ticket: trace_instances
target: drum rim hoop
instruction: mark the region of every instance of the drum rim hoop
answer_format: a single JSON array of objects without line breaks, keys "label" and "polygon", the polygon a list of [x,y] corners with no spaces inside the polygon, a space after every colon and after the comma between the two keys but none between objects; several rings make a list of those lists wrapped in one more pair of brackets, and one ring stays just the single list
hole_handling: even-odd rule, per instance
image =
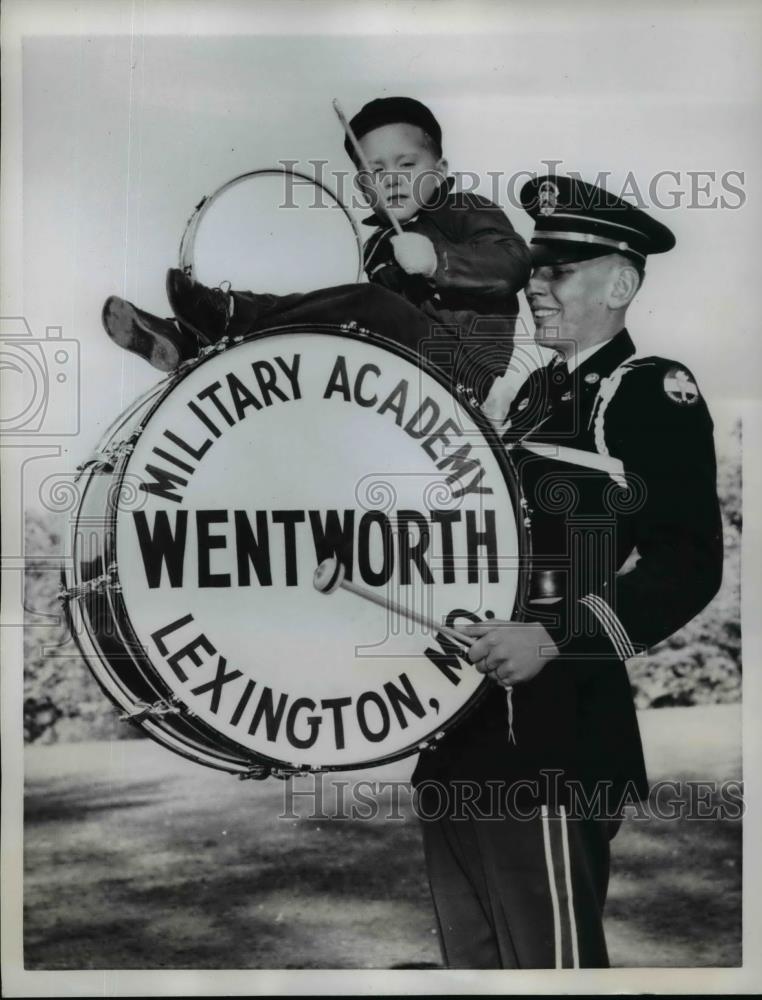
[{"label": "drum rim hoop", "polygon": [[222,194],[246,180],[258,176],[268,176],[289,175],[300,178],[318,187],[330,196],[340,208],[352,227],[358,254],[358,261],[355,282],[359,283],[363,274],[364,252],[364,242],[357,221],[336,192],[323,182],[301,171],[281,166],[272,166],[249,171],[237,175],[220,185],[209,195],[203,197],[188,220],[182,234],[178,251],[178,267],[191,277],[194,277],[194,255],[196,235],[203,219],[210,207]]}]

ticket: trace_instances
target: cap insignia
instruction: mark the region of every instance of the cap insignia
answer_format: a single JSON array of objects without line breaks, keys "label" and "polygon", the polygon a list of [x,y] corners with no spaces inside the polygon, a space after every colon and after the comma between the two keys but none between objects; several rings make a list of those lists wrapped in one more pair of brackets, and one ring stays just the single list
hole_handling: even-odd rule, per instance
[{"label": "cap insignia", "polygon": [[558,187],[554,182],[545,180],[538,188],[538,208],[539,214],[546,217],[552,215],[556,209],[560,192]]}]

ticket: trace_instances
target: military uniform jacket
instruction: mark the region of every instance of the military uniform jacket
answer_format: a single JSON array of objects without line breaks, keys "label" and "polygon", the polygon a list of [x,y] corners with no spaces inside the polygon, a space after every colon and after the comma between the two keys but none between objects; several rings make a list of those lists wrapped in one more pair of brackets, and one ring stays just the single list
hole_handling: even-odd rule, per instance
[{"label": "military uniform jacket", "polygon": [[647,796],[647,783],[636,717],[624,661],[671,635],[700,611],[716,593],[722,577],[722,536],[717,494],[712,421],[691,373],[679,363],[659,357],[637,358],[628,332],[624,330],[587,358],[569,376],[552,365],[534,372],[518,393],[501,436],[515,464],[531,528],[531,583],[519,617],[543,623],[561,652],[531,680],[512,691],[514,743],[508,739],[506,695],[497,685],[470,716],[446,736],[436,750],[422,754],[414,778],[526,780],[552,771],[587,788],[602,782],[608,801]]}]

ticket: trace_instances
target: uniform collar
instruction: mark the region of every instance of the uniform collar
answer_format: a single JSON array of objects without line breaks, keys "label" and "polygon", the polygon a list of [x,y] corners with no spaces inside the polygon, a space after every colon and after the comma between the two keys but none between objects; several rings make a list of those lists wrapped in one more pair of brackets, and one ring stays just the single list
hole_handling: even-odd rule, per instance
[{"label": "uniform collar", "polygon": [[613,338],[609,338],[608,340],[600,342],[575,353],[567,362],[567,367],[570,375],[585,361],[585,360],[604,347]]},{"label": "uniform collar", "polygon": [[596,348],[580,352],[578,363],[572,370],[576,378],[583,378],[587,375],[595,374],[601,377],[606,377],[628,358],[636,353],[636,349],[626,327],[612,338]]},{"label": "uniform collar", "polygon": [[[429,200],[421,206],[419,212],[424,211],[431,211],[437,208],[441,208],[441,195],[442,187],[446,187],[448,194],[451,192],[455,183],[455,178],[450,177],[445,179],[444,183],[435,190]],[[380,219],[375,213],[361,220],[363,225],[379,228],[388,226],[388,219]],[[414,219],[406,220],[403,226]],[[418,214],[413,218],[417,218]]]}]

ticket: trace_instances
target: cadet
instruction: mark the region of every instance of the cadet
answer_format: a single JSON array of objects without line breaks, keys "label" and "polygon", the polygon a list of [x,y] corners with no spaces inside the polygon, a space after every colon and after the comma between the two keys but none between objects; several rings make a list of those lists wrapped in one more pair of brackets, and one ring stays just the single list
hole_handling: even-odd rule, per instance
[{"label": "cadet", "polygon": [[[625,325],[626,310],[643,282],[647,255],[669,251],[676,241],[669,230],[642,211],[596,187],[557,175],[525,184],[521,201],[536,223],[531,245],[534,267],[527,291],[540,343],[557,349],[555,362],[531,375],[514,400],[501,435],[514,460],[532,526],[532,581],[520,623],[470,626],[471,634],[479,637],[468,656],[496,685],[469,719],[445,737],[435,752],[421,754],[414,778],[419,790],[426,858],[446,963],[452,967],[600,967],[608,964],[602,917],[609,872],[609,838],[619,826],[623,806],[647,797],[648,785],[625,661],[675,632],[710,602],[722,579],[722,540],[717,495],[712,422],[694,377],[683,363],[661,357],[639,357]],[[477,785],[480,798],[463,819],[441,806],[444,789],[452,807],[459,781]]]},{"label": "cadet", "polygon": [[[371,173],[366,176],[348,138],[345,147],[359,169],[358,180],[374,211],[365,223],[376,229],[364,248],[364,268],[372,285],[351,285],[286,296],[205,288],[174,268],[168,272],[167,295],[177,323],[156,317],[113,295],[103,309],[104,327],[117,344],[144,356],[160,370],[169,370],[197,354],[200,346],[269,326],[307,322],[354,323],[425,353],[431,330],[448,327],[452,343],[430,345],[440,358],[445,347],[461,357],[449,374],[452,381],[464,378],[483,398],[493,377],[504,369],[510,357],[519,293],[529,277],[529,252],[501,208],[476,195],[455,192],[443,153],[441,127],[428,107],[406,96],[376,99],[363,107],[350,123]],[[391,217],[403,230],[395,235]]]}]

